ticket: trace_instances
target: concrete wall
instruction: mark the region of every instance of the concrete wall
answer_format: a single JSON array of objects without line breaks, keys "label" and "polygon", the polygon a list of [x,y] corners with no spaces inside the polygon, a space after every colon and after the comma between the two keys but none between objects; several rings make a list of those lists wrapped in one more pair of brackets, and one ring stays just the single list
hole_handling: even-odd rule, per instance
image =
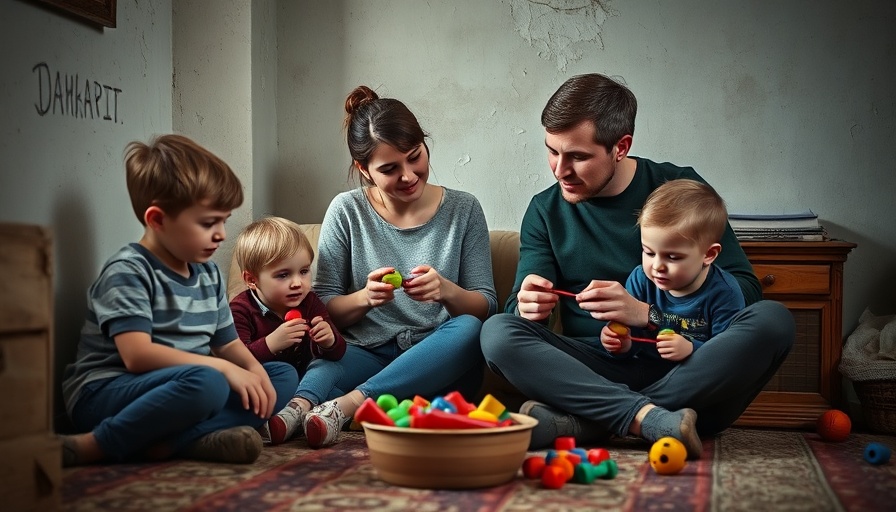
[{"label": "concrete wall", "polygon": [[353,185],[346,180],[349,158],[341,128],[344,97],[359,83],[405,102],[431,134],[433,181],[476,194],[492,228],[517,229],[530,197],[554,182],[547,165],[539,113],[552,92],[571,75],[596,71],[622,77],[635,93],[640,105],[632,154],[694,167],[724,195],[732,211],[773,213],[811,208],[833,236],[860,244],[845,266],[844,330],[850,333],[866,305],[878,313],[896,312],[896,228],[892,196],[896,188],[896,102],[891,91],[896,90],[896,40],[889,34],[896,12],[893,2],[816,0],[721,2],[700,0],[633,2],[586,0],[530,0],[426,2],[345,0],[329,2],[280,2],[278,15],[279,65],[278,97],[281,181],[274,194],[277,213],[304,222],[320,221],[332,195]]},{"label": "concrete wall", "polygon": [[43,224],[53,229],[55,249],[55,323],[56,373],[59,378],[63,365],[73,360],[79,332],[84,316],[86,289],[94,280],[103,262],[123,244],[138,240],[144,231],[131,209],[124,178],[123,151],[128,142],[171,131],[171,6],[169,1],[140,2],[118,1],[117,28],[103,30],[31,0],[8,0],[0,3],[0,136],[0,221]]},{"label": "concrete wall", "polygon": [[[266,187],[256,187],[254,171],[258,163],[259,174],[263,173],[265,158],[255,150],[255,108],[274,103],[273,95],[269,89],[264,100],[255,96],[256,89],[269,82],[264,73],[255,74],[256,62],[262,67],[269,64],[276,54],[276,47],[261,51],[262,44],[253,44],[261,31],[253,31],[253,24],[258,22],[254,11],[271,2],[197,0],[173,3],[173,126],[175,131],[189,135],[225,160],[241,180],[245,193],[243,206],[234,211],[228,223],[228,237],[213,259],[227,269],[236,234],[258,214],[268,211],[268,193]],[[269,121],[268,138],[272,137],[275,124],[273,119]]]}]

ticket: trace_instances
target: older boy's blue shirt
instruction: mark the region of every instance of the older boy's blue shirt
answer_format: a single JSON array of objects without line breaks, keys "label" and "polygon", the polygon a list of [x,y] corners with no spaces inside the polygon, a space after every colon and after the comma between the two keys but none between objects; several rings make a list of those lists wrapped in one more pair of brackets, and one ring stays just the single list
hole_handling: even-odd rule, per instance
[{"label": "older boy's blue shirt", "polygon": [[[745,307],[745,300],[739,283],[732,275],[714,264],[710,266],[705,282],[698,290],[686,296],[676,297],[666,291],[659,289],[645,274],[641,266],[636,267],[631,273],[625,285],[631,295],[642,302],[656,305],[657,309],[662,312],[663,320],[657,329],[671,329],[692,341],[695,351],[711,338],[728,328],[734,316]],[[632,355],[639,352],[641,357],[653,354],[660,358],[654,344],[633,342]],[[635,331],[634,335],[644,337],[655,337],[657,332],[643,333]]]},{"label": "older boy's blue shirt", "polygon": [[212,347],[222,346],[238,338],[226,296],[225,284],[215,263],[189,263],[190,277],[184,277],[170,269],[140,244],[131,244],[121,249],[106,262],[97,279],[88,291],[87,312],[79,343],[76,361],[65,369],[63,392],[68,410],[72,408],[83,385],[94,380],[120,375],[128,372],[115,344],[114,337],[125,332],[144,332],[150,335],[152,342],[188,352],[209,355]]}]

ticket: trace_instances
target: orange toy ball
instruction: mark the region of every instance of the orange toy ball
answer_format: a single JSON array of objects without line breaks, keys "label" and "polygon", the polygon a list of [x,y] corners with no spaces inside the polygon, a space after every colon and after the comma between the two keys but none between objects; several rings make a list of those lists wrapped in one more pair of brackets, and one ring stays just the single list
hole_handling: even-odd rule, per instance
[{"label": "orange toy ball", "polygon": [[825,441],[840,442],[845,441],[849,436],[851,429],[851,421],[848,415],[839,410],[831,409],[822,414],[819,418],[817,424],[817,432]]}]

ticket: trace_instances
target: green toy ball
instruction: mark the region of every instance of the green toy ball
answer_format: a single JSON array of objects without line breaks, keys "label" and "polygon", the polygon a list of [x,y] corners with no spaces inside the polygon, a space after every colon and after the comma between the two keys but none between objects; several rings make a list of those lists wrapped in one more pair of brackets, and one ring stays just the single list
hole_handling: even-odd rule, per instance
[{"label": "green toy ball", "polygon": [[387,283],[391,284],[396,289],[401,287],[403,281],[403,277],[399,271],[395,270],[394,272],[384,275],[381,281]]}]

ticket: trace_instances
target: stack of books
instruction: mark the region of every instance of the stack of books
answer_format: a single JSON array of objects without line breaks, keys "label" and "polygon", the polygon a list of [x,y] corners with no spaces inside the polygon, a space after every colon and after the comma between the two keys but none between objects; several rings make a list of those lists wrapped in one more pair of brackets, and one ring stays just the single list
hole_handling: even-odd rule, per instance
[{"label": "stack of books", "polygon": [[800,212],[777,214],[753,214],[733,213],[729,214],[729,221],[739,241],[822,241],[828,238],[824,227],[819,223],[817,215],[810,210]]}]

